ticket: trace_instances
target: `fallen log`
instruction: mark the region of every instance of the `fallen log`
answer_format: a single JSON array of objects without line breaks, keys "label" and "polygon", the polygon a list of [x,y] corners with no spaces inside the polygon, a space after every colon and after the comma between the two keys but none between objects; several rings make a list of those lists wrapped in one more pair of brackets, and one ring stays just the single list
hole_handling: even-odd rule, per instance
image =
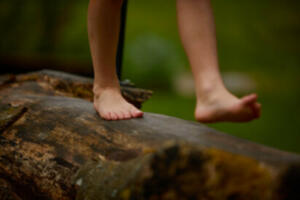
[{"label": "fallen log", "polygon": [[[8,75],[0,77],[0,199],[18,199],[65,200],[76,199],[80,200],[141,199],[148,199],[152,200],[161,199],[209,199],[216,200],[249,199],[276,200],[299,199],[300,163],[300,155],[274,149],[222,133],[198,123],[183,120],[158,114],[145,113],[144,118],[118,121],[106,121],[101,119],[93,108],[92,101],[91,79],[55,71],[44,70],[36,72],[18,75]],[[150,96],[151,92],[124,85],[122,89],[123,95],[130,101],[138,106]]]}]

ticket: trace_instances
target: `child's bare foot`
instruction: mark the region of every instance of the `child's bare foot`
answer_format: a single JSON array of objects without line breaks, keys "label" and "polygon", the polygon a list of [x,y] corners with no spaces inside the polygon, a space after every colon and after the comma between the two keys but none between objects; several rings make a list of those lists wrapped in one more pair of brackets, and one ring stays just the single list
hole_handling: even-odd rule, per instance
[{"label": "child's bare foot", "polygon": [[105,88],[107,89],[97,90],[97,92],[94,92],[94,107],[99,114],[103,119],[110,120],[117,120],[134,118],[141,117],[143,116],[143,112],[138,109],[131,104],[126,101],[121,94],[119,88]]},{"label": "child's bare foot", "polygon": [[223,121],[234,122],[246,122],[260,117],[261,105],[257,101],[257,95],[253,94],[242,97],[244,98],[239,99],[224,89],[223,91],[219,92],[215,92],[202,98],[198,98],[195,111],[195,117],[197,121],[207,123],[219,122]]}]

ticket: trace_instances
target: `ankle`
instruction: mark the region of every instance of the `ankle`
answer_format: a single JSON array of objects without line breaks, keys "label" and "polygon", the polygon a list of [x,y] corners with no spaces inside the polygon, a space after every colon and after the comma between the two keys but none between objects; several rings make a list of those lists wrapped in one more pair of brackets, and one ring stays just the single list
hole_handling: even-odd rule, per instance
[{"label": "ankle", "polygon": [[199,97],[212,95],[213,94],[223,92],[223,91],[227,91],[226,87],[221,83],[213,83],[209,84],[205,83],[207,84],[196,84],[196,86],[195,90],[197,98],[198,98],[199,95]]},{"label": "ankle", "polygon": [[95,73],[95,77],[93,83],[93,91],[95,92],[108,89],[118,89],[120,88],[120,84],[118,78],[116,74],[108,74],[102,73],[101,77],[100,75]]},{"label": "ankle", "polygon": [[108,91],[120,93],[120,87],[119,83],[115,84],[112,83],[108,84],[104,84],[94,83],[93,88],[93,92],[95,96],[97,96],[104,92],[104,91]]},{"label": "ankle", "polygon": [[196,94],[197,104],[213,104],[220,101],[221,100],[231,99],[233,96],[229,90],[223,85],[213,85],[210,87],[206,87],[196,91]]}]

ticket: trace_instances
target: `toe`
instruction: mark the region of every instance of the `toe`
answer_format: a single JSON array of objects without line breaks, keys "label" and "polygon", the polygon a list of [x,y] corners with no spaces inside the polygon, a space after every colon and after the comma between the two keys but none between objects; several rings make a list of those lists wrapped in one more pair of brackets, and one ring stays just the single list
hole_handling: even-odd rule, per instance
[{"label": "toe", "polygon": [[134,117],[142,117],[143,116],[143,112],[137,109],[134,109],[132,112]]},{"label": "toe", "polygon": [[135,117],[135,113],[133,109],[131,111],[130,109],[130,114],[131,118],[134,118]]},{"label": "toe", "polygon": [[118,118],[116,113],[112,112],[111,113],[111,119],[113,120],[117,120]]},{"label": "toe", "polygon": [[242,99],[241,97],[241,101],[243,105],[247,105],[252,104],[256,102],[258,97],[257,94],[251,94],[246,96],[245,95]]},{"label": "toe", "polygon": [[133,108],[132,110],[131,108],[130,114],[131,112],[131,117],[135,118],[140,116],[139,115],[139,114],[135,108]]},{"label": "toe", "polygon": [[107,116],[107,120],[112,120],[112,114],[113,113],[109,112],[105,115]]},{"label": "toe", "polygon": [[126,111],[125,113],[124,111],[124,119],[130,119],[131,117],[130,111]]},{"label": "toe", "polygon": [[143,116],[143,112],[139,110],[137,110],[136,115],[138,117],[142,117]]},{"label": "toe", "polygon": [[261,104],[259,103],[255,103],[252,107],[255,117],[255,118],[259,118],[261,114]]},{"label": "toe", "polygon": [[101,118],[102,118],[106,120],[111,120],[111,117],[108,111],[107,113],[103,112],[105,113],[100,113]]},{"label": "toe", "polygon": [[125,116],[124,111],[120,111],[117,113],[118,119],[123,120],[121,119],[125,119]]}]

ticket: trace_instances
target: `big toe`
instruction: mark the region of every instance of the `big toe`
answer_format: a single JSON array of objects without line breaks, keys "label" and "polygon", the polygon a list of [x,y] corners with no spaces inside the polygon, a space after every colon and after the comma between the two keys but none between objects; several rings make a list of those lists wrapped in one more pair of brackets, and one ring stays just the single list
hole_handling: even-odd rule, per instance
[{"label": "big toe", "polygon": [[135,108],[132,108],[131,111],[131,116],[134,117],[142,117],[143,116],[143,112]]},{"label": "big toe", "polygon": [[258,97],[257,94],[251,94],[246,96],[245,96],[242,98],[241,99],[242,104],[244,105],[248,105],[252,104],[256,102]]}]

